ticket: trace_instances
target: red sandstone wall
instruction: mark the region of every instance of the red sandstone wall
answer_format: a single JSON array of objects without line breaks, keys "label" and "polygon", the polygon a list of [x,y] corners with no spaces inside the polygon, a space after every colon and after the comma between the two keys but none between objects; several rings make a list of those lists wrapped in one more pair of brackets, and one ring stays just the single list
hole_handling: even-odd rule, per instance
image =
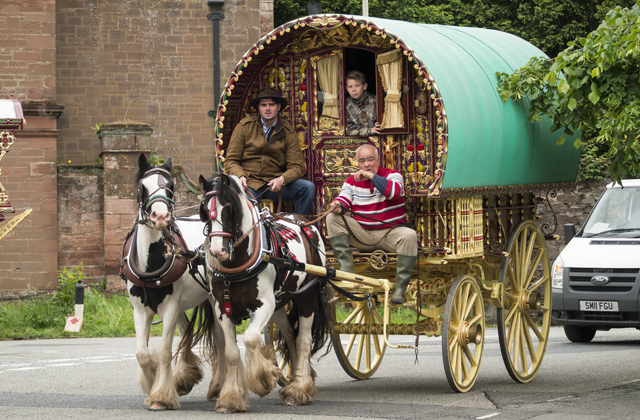
[{"label": "red sandstone wall", "polygon": [[52,130],[55,125],[55,120],[30,118],[32,131],[19,132],[14,146],[2,161],[0,181],[8,192],[10,201],[16,210],[16,215],[29,208],[33,208],[33,213],[16,226],[9,235],[0,241],[0,289],[53,288],[57,286],[57,205],[56,160],[56,138],[49,133],[33,130],[36,124],[48,125]]},{"label": "red sandstone wall", "polygon": [[1,0],[0,6],[0,99],[16,98],[23,103],[27,123],[24,131],[18,133],[15,144],[0,164],[0,181],[6,189],[16,213],[6,215],[9,220],[29,208],[34,212],[15,227],[10,234],[0,241],[0,289],[25,289],[30,286],[40,288],[52,288],[57,286],[57,222],[56,145],[57,132],[54,108],[28,104],[39,103],[56,103],[55,52],[55,0]]},{"label": "red sandstone wall", "polygon": [[[213,67],[212,24],[206,17],[210,10],[205,0],[86,0],[57,0],[57,54],[58,101],[66,106],[60,121],[59,153],[64,163],[71,159],[73,164],[93,164],[100,151],[100,144],[92,129],[95,124],[129,120],[147,123],[153,128],[152,149],[182,165],[190,173],[211,173],[213,165],[213,120],[206,115],[216,102],[213,97]],[[227,18],[222,25],[225,58],[235,64],[250,45],[258,39],[260,19],[259,0],[228,0],[223,10]],[[220,78],[226,81],[229,66]]]},{"label": "red sandstone wall", "polygon": [[57,184],[58,188],[58,240],[59,250],[57,263],[59,267],[73,267],[82,263],[84,268],[84,275],[89,278],[100,280],[105,276],[104,259],[104,243],[103,239],[104,225],[104,181],[102,169],[97,167],[68,167],[65,171],[58,174]]},{"label": "red sandstone wall", "polygon": [[56,92],[55,61],[56,50],[55,43],[55,0],[1,0],[0,5],[0,72],[0,98],[5,99],[15,98],[22,102],[29,101],[44,101],[55,102]]}]

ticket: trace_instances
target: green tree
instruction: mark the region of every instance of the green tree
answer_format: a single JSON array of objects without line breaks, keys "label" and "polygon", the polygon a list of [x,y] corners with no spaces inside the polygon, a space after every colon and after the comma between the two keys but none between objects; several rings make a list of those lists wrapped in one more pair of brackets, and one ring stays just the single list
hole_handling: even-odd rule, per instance
[{"label": "green tree", "polygon": [[[534,44],[548,55],[554,57],[566,47],[567,43],[582,34],[586,34],[596,29],[605,16],[607,11],[616,6],[630,7],[635,4],[635,0],[369,0],[369,16],[413,22],[462,26],[480,27],[499,30],[514,34]],[[274,11],[276,26],[306,15],[308,0],[274,0]],[[354,14],[359,16],[362,12],[362,0],[323,0],[323,13]]]},{"label": "green tree", "polygon": [[530,99],[530,119],[539,120],[543,115],[552,119],[552,130],[564,129],[566,133],[581,131],[584,136],[573,144],[578,148],[584,143],[605,146],[606,157],[610,159],[609,171],[612,177],[617,180],[637,176],[640,172],[640,146],[638,140],[640,133],[640,33],[640,0],[631,9],[618,7],[608,12],[605,19],[596,30],[572,43],[553,60],[536,56],[513,74],[497,73],[499,80],[498,89],[504,101],[511,99],[519,101],[526,96]]}]

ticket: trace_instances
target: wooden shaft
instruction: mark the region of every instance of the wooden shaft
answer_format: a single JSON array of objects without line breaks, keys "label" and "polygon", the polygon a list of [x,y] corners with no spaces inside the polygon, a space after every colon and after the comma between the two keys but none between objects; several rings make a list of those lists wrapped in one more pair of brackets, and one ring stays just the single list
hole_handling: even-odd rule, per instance
[{"label": "wooden shaft", "polygon": [[[370,286],[388,287],[389,280],[384,279],[376,279],[347,272],[336,270],[335,278],[342,281],[353,282],[363,284]],[[296,270],[301,270],[307,273],[319,276],[326,276],[328,272],[326,267],[308,264],[297,263]],[[267,262],[277,265],[283,260],[272,257],[268,255],[263,255],[262,259]]]}]

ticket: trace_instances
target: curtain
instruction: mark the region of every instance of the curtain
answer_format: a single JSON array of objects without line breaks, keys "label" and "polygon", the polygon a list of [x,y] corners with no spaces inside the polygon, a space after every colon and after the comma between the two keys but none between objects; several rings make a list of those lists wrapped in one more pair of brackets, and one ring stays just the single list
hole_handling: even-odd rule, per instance
[{"label": "curtain", "polygon": [[338,83],[338,73],[339,59],[337,55],[332,55],[317,61],[317,72],[320,89],[324,95],[323,115],[324,115],[334,118],[339,118],[339,109],[338,92],[339,88]]},{"label": "curtain", "polygon": [[378,55],[376,59],[379,74],[381,78],[383,88],[386,94],[384,101],[384,115],[381,124],[382,128],[404,127],[404,118],[401,100],[402,74],[402,52],[398,49],[384,53]]}]

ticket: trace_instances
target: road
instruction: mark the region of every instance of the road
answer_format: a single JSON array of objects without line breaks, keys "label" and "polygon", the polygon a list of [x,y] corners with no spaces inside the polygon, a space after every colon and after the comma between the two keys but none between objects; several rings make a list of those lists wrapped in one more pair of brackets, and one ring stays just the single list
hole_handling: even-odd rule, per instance
[{"label": "road", "polygon": [[[507,375],[500,353],[497,330],[489,327],[478,381],[469,393],[455,394],[449,387],[443,370],[440,339],[421,337],[417,365],[413,350],[388,349],[380,368],[370,380],[355,381],[345,374],[332,353],[314,364],[318,373],[316,402],[308,407],[288,407],[281,405],[276,391],[262,399],[252,394],[250,414],[227,415],[233,418],[260,414],[260,419],[418,419],[514,419],[559,420],[640,419],[640,331],[630,329],[598,333],[591,344],[575,344],[567,341],[560,327],[551,327],[549,346],[539,373],[530,384],[517,384]],[[159,413],[146,411],[144,396],[136,381],[135,338],[98,339],[0,341],[0,419],[209,419],[215,415],[214,403],[206,400],[206,389],[211,374],[188,395],[180,398],[183,410]],[[413,344],[414,338],[406,336],[393,336],[391,342],[397,344]],[[152,337],[151,346],[157,346],[158,340]]]}]

